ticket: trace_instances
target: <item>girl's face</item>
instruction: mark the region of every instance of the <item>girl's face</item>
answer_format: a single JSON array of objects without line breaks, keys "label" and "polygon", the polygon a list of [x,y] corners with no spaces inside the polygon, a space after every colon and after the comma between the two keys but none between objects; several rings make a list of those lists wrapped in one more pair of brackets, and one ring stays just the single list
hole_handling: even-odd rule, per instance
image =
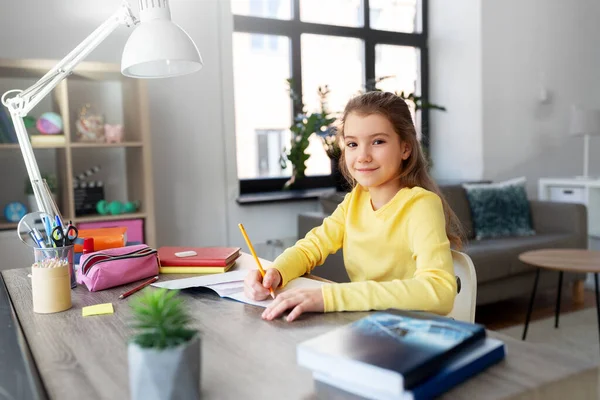
[{"label": "girl's face", "polygon": [[373,114],[365,116],[354,113],[349,113],[345,120],[344,128],[345,160],[347,168],[354,179],[362,186],[366,188],[390,188],[396,186],[400,189],[400,182],[396,179],[400,172],[401,163],[409,157],[410,153],[409,147],[405,142],[401,142],[400,138],[387,118],[378,114]]}]

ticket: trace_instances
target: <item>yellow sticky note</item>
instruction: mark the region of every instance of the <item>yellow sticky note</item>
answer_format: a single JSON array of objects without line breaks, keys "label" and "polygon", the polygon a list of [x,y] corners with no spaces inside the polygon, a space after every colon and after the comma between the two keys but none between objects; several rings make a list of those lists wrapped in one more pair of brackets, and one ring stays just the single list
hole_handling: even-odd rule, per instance
[{"label": "yellow sticky note", "polygon": [[82,308],[82,314],[84,317],[89,316],[107,314],[112,314],[114,313],[113,304],[111,303],[105,303],[103,304],[99,304],[91,306],[87,306]]}]

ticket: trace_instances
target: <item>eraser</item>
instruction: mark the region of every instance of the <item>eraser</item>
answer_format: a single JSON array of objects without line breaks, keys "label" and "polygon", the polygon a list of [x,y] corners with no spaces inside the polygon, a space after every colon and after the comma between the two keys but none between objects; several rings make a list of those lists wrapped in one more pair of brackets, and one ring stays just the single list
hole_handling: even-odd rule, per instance
[{"label": "eraser", "polygon": [[198,254],[194,251],[185,251],[181,252],[177,252],[176,251],[175,256],[183,258],[184,257],[188,257],[195,256]]}]

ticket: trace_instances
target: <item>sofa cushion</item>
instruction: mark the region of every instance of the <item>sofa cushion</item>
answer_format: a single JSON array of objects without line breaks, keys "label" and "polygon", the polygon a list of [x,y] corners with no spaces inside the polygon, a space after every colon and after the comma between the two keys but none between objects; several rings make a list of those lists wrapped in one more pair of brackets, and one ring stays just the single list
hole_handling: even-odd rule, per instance
[{"label": "sofa cushion", "polygon": [[476,239],[480,239],[500,237],[525,236],[535,235],[535,231],[532,229],[530,208],[525,189],[525,178],[519,178],[505,182],[486,184],[462,184],[466,191],[471,211]]},{"label": "sofa cushion", "polygon": [[472,260],[475,266],[478,283],[481,283],[533,271],[533,267],[523,263],[518,258],[519,254],[527,251],[548,248],[571,248],[578,247],[579,237],[576,233],[555,233],[553,234],[539,234],[527,237],[516,237],[475,240],[469,242],[462,251],[466,252]]}]

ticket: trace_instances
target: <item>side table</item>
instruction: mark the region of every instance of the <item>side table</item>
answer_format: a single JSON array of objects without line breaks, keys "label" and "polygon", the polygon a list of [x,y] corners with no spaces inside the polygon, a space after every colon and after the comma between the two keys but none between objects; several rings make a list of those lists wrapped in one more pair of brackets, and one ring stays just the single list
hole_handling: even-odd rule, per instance
[{"label": "side table", "polygon": [[594,274],[596,302],[598,320],[599,338],[600,336],[600,304],[598,282],[598,272],[600,272],[600,251],[595,251],[583,249],[542,249],[540,250],[529,251],[519,255],[519,259],[525,263],[537,267],[536,274],[526,317],[522,340],[526,339],[527,332],[540,273],[540,268],[559,271],[559,277],[556,303],[555,314],[555,328],[558,328],[563,272],[581,272]]}]

